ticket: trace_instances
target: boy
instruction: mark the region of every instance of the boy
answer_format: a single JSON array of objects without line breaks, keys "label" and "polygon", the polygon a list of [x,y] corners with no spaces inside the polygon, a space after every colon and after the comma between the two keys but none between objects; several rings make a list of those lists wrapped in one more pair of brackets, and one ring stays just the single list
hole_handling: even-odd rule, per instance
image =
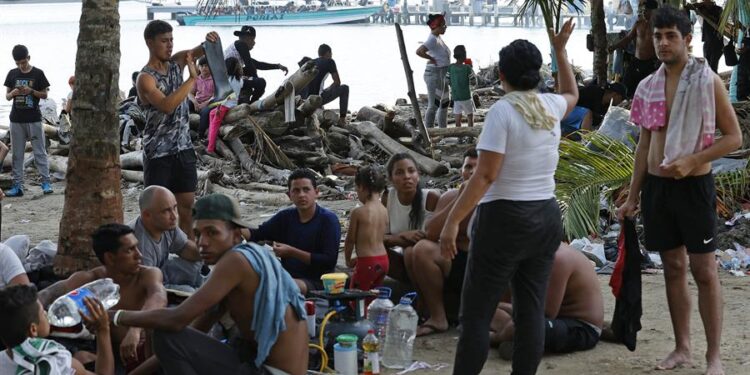
[{"label": "boy", "polygon": [[109,335],[109,318],[103,306],[99,301],[86,297],[84,302],[90,315],[82,314],[84,323],[90,331],[95,332],[97,339],[97,349],[96,372],[90,372],[61,345],[54,341],[42,338],[49,334],[50,328],[46,314],[37,298],[37,289],[32,285],[15,285],[0,290],[0,340],[7,349],[0,354],[0,373],[7,374],[114,374],[114,360]]},{"label": "boy", "polygon": [[468,126],[473,128],[473,116],[475,108],[471,93],[470,85],[476,84],[476,78],[473,72],[471,65],[466,63],[466,50],[464,45],[459,45],[454,48],[454,53],[453,57],[456,59],[456,63],[450,65],[448,71],[446,78],[448,79],[451,90],[451,96],[454,100],[453,107],[453,113],[455,116],[456,127],[461,127],[462,114],[466,113],[468,120]]}]

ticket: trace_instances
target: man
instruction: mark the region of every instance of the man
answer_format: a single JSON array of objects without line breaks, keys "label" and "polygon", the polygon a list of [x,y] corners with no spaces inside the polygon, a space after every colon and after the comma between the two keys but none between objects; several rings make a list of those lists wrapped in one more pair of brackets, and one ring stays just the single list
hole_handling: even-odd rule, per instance
[{"label": "man", "polygon": [[579,130],[592,130],[599,127],[609,108],[610,104],[617,105],[623,101],[626,96],[626,87],[620,83],[610,83],[603,89],[594,82],[584,87],[579,87],[579,99],[573,111],[561,121],[561,125],[562,135],[575,139],[580,139],[579,135],[574,133]]},{"label": "man", "polygon": [[265,93],[266,83],[265,79],[258,77],[257,70],[282,70],[286,76],[288,69],[284,66],[280,64],[273,64],[257,61],[251,57],[250,52],[253,48],[255,44],[256,32],[253,26],[242,26],[240,30],[233,33],[239,39],[228,46],[224,52],[225,58],[236,57],[243,65],[243,75],[248,78],[243,85],[243,98],[249,96],[249,103],[255,102]]},{"label": "man", "polygon": [[341,235],[340,223],[335,213],[318,205],[317,200],[319,193],[314,173],[308,169],[297,169],[290,174],[288,181],[288,195],[294,206],[281,211],[255,229],[250,230],[252,242],[273,241],[273,250],[285,269],[289,272],[303,294],[307,294],[310,290],[323,290],[320,276],[333,271],[337,261]]},{"label": "man", "polygon": [[737,52],[739,59],[737,67],[737,80],[736,97],[737,101],[743,101],[750,100],[750,27],[745,27],[743,33],[744,37],[739,41],[737,43]]},{"label": "man", "polygon": [[700,10],[699,16],[703,17],[702,28],[703,56],[708,62],[713,71],[717,72],[719,60],[723,54],[723,46],[724,48],[723,35],[712,25],[719,25],[721,16],[723,9],[712,0],[704,0],[699,4],[687,4],[685,9],[690,9],[689,5]]},{"label": "man", "polygon": [[[453,260],[444,258],[441,253],[438,239],[448,213],[452,208],[460,193],[460,189],[452,189],[443,194],[438,200],[434,214],[425,224],[426,238],[417,242],[413,249],[414,253],[414,264],[409,270],[409,278],[417,289],[429,313],[429,317],[417,330],[417,337],[446,331],[449,327],[444,305],[443,292],[445,287],[461,292],[469,245],[468,230],[468,225],[471,215],[461,222],[457,239],[457,246],[459,251]],[[471,176],[476,167],[478,155],[476,149],[472,147],[464,153],[464,160],[461,172],[462,181],[466,182]]]},{"label": "man", "polygon": [[[345,124],[348,109],[349,89],[348,85],[342,85],[335,62],[332,58],[332,52],[331,47],[326,44],[321,44],[318,49],[318,58],[313,60],[317,66],[318,72],[316,76],[308,85],[302,96],[305,98],[311,95],[320,95],[324,104],[329,103],[339,97],[339,114],[340,112],[339,125]],[[332,78],[333,82],[329,87],[325,88],[324,85],[329,74]]]},{"label": "man", "polygon": [[[145,188],[139,198],[140,216],[128,224],[132,228],[137,239],[142,256],[142,265],[159,268],[163,272],[164,284],[185,285],[195,288],[199,287],[202,283],[200,255],[194,242],[188,239],[187,235],[177,226],[177,204],[174,195],[166,188],[156,185]],[[169,254],[177,254],[180,258],[170,259]]]},{"label": "man", "polygon": [[[189,134],[188,105],[187,98],[198,75],[195,65],[195,59],[201,57],[204,53],[202,46],[172,54],[173,43],[172,28],[166,21],[156,20],[148,23],[144,32],[144,37],[149,50],[149,61],[138,76],[136,84],[139,102],[145,117],[145,127],[143,133],[144,171],[144,182],[146,186],[155,185],[164,186],[174,193],[178,204],[179,220],[179,227],[191,237],[191,213],[197,181],[196,157]],[[206,35],[206,41],[215,42],[219,40],[218,34],[211,32]],[[183,83],[182,71],[187,65],[190,77]]]},{"label": "man", "polygon": [[[545,302],[545,351],[553,353],[567,353],[592,349],[598,342],[602,328],[604,317],[603,299],[596,273],[590,260],[580,252],[563,243],[556,252],[551,271]],[[491,324],[490,343],[500,345],[499,352],[502,359],[511,360],[513,348],[512,342],[515,330],[513,319],[513,305],[501,301]]]},{"label": "man", "polygon": [[[125,225],[113,223],[100,226],[92,235],[92,247],[98,259],[103,265],[88,271],[78,271],[66,279],[56,283],[39,292],[39,299],[45,309],[59,297],[90,282],[108,277],[120,287],[120,301],[112,308],[142,310],[148,310],[166,306],[167,298],[163,285],[162,274],[158,269],[141,265],[142,256],[138,248],[138,242],[131,228]],[[146,336],[143,330],[138,328],[127,328],[113,326],[111,334],[117,367],[134,365],[145,360],[143,352],[148,347],[145,343]]]},{"label": "man", "polygon": [[656,52],[652,42],[653,32],[651,24],[652,11],[658,7],[657,0],[640,0],[639,5],[639,16],[637,20],[626,37],[609,47],[609,52],[626,47],[632,40],[636,40],[635,58],[631,60],[624,75],[624,83],[627,88],[627,97],[632,99],[639,82],[655,71],[658,66],[658,61],[656,57]]},{"label": "man", "polygon": [[[306,373],[308,358],[308,339],[303,307],[303,300],[295,284],[271,253],[256,245],[244,243],[241,229],[248,226],[241,218],[238,204],[227,195],[213,194],[202,198],[195,203],[194,226],[202,259],[215,267],[207,282],[189,298],[176,307],[147,311],[135,311],[109,310],[115,325],[154,328],[154,350],[166,374],[285,374],[300,375]],[[229,339],[229,346],[205,334],[228,311],[240,335]]]},{"label": "man", "polygon": [[[631,111],[631,120],[641,127],[628,199],[617,211],[618,218],[632,217],[636,210],[639,194],[642,193],[641,205],[646,247],[651,251],[659,251],[663,263],[667,298],[675,336],[675,349],[656,367],[660,369],[672,369],[691,362],[690,326],[690,297],[687,278],[688,263],[698,289],[699,309],[704,326],[707,342],[707,375],[723,374],[720,352],[723,301],[714,254],[717,222],[715,186],[711,172],[711,162],[739,147],[742,138],[736,116],[722,81],[703,60],[689,57],[689,45],[692,40],[691,23],[684,13],[668,6],[658,10],[654,17],[654,45],[663,64],[659,71],[639,84]],[[713,121],[723,134],[713,143]],[[703,101],[706,96],[711,102]]]},{"label": "man", "polygon": [[11,52],[17,68],[10,70],[5,79],[6,93],[6,100],[12,101],[10,116],[10,125],[12,152],[13,187],[4,193],[7,197],[18,197],[23,196],[24,192],[23,180],[24,176],[24,154],[26,142],[30,140],[32,145],[35,164],[42,180],[41,187],[44,194],[51,194],[53,191],[50,184],[49,168],[45,144],[45,138],[41,121],[42,117],[39,104],[40,99],[46,99],[49,83],[43,71],[30,65],[30,57],[27,47],[20,45],[16,45]]},{"label": "man", "polygon": [[21,261],[14,251],[7,245],[0,243],[0,289],[9,285],[24,284],[31,284],[23,266]]}]

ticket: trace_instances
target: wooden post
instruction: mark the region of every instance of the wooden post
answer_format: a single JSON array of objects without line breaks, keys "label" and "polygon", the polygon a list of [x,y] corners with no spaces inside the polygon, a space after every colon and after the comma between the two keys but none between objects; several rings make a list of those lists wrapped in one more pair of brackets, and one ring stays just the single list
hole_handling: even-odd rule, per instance
[{"label": "wooden post", "polygon": [[395,25],[401,57],[407,81],[408,89],[408,95],[410,99],[415,118],[417,123],[417,127],[422,137],[423,145],[427,146],[431,155],[434,155],[433,145],[423,120],[418,102],[413,79],[413,72],[411,68],[406,50],[403,34],[400,26],[397,22]]}]

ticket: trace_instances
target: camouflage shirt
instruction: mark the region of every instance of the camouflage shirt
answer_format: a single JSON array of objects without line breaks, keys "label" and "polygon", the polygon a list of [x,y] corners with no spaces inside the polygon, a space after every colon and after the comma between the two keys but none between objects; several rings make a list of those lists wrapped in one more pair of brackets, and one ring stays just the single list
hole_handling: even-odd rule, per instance
[{"label": "camouflage shirt", "polygon": [[[171,113],[162,112],[150,104],[141,104],[142,111],[145,117],[145,126],[143,140],[143,147],[145,158],[152,159],[176,154],[184,150],[193,149],[189,133],[188,103],[187,98]],[[156,81],[157,87],[166,97],[176,91],[183,84],[182,71],[177,63],[170,61],[165,75],[147,66],[143,68],[141,72],[152,75]]]}]

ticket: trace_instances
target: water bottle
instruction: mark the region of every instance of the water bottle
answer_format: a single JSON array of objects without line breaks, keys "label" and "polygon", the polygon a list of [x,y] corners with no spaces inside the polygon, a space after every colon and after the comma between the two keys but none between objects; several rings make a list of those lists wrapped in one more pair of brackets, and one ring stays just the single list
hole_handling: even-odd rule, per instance
[{"label": "water bottle", "polygon": [[367,319],[371,322],[376,335],[382,346],[385,342],[389,313],[395,305],[390,301],[391,289],[386,287],[376,288],[380,291],[378,298],[372,301],[367,308]]},{"label": "water bottle", "polygon": [[375,334],[374,330],[370,329],[364,339],[362,345],[364,353],[363,370],[362,375],[380,375],[380,369],[379,354],[380,342]]},{"label": "water bottle", "polygon": [[58,327],[71,327],[80,323],[82,319],[78,312],[79,309],[88,315],[88,311],[84,303],[84,297],[91,297],[99,300],[107,310],[119,302],[119,285],[115,284],[110,278],[104,278],[89,283],[55,300],[50,306],[48,312],[48,318],[51,325]]},{"label": "water bottle", "polygon": [[411,304],[417,293],[409,293],[400,299],[399,304],[392,309],[389,315],[384,351],[382,362],[385,367],[395,369],[401,369],[406,368],[411,365],[413,347],[418,321],[418,316],[416,311],[412,308]]}]

